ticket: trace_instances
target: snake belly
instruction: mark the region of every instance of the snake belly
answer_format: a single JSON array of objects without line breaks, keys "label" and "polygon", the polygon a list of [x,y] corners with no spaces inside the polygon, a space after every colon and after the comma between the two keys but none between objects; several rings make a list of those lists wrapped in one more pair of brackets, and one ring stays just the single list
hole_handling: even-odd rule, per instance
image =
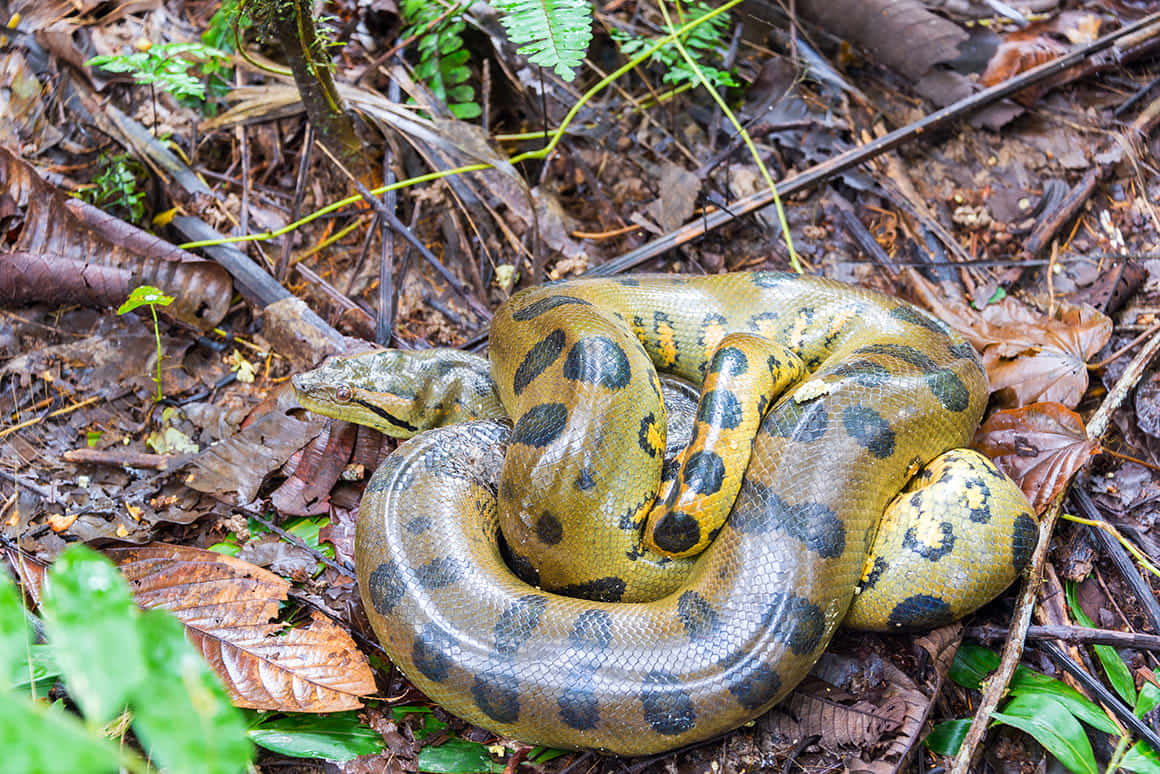
[{"label": "snake belly", "polygon": [[[741,273],[697,278],[661,276],[569,281],[517,293],[496,312],[491,339],[492,375],[514,424],[478,420],[426,432],[403,444],[376,472],[363,496],[356,553],[361,591],[380,642],[406,676],[439,705],[477,725],[532,743],[633,755],[660,752],[725,733],[766,711],[798,683],[822,652],[850,605],[883,509],[921,465],[970,441],[988,396],[986,376],[972,347],[944,324],[900,300],[832,281],[777,273]],[[809,374],[770,408],[761,424],[732,514],[705,552],[681,568],[674,589],[651,601],[620,603],[563,596],[521,580],[507,566],[540,544],[564,547],[589,580],[615,578],[596,566],[605,557],[618,566],[645,564],[647,577],[683,563],[644,554],[637,514],[648,509],[658,474],[635,469],[643,458],[659,472],[654,428],[664,411],[649,362],[699,384],[716,343],[729,332],[753,332],[783,344],[804,360]],[[593,502],[591,492],[616,539],[573,521],[578,504]],[[526,527],[523,535],[499,537],[499,512],[507,508]],[[598,408],[631,385],[639,391],[610,410]],[[953,594],[953,589],[932,588],[923,599]],[[603,320],[589,331],[593,312]]]}]

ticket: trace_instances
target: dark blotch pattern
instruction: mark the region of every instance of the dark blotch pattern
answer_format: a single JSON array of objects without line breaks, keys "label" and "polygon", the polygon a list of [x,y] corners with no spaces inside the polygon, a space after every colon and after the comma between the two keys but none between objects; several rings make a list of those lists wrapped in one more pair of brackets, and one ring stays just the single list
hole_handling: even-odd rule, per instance
[{"label": "dark blotch pattern", "polygon": [[720,456],[714,452],[708,451],[698,451],[689,456],[683,468],[683,474],[686,486],[692,491],[704,495],[711,495],[719,491],[722,485],[725,474],[725,465]]},{"label": "dark blotch pattern", "polygon": [[943,323],[910,306],[899,306],[889,312],[891,317],[904,322],[919,326],[940,334],[945,334],[949,333],[949,328]]},{"label": "dark blotch pattern", "polygon": [[953,525],[948,522],[940,522],[939,529],[942,536],[938,546],[930,546],[919,541],[916,536],[916,531],[913,527],[906,530],[903,540],[902,547],[930,561],[937,562],[953,550],[956,539],[953,530]]},{"label": "dark blotch pattern", "polygon": [[461,572],[460,560],[449,557],[433,559],[421,565],[415,569],[416,580],[424,589],[435,589],[444,588],[453,584],[459,580]]},{"label": "dark blotch pattern", "polygon": [[595,486],[595,481],[587,469],[581,469],[574,481],[574,486],[577,490],[586,491]]},{"label": "dark blotch pattern", "polygon": [[872,388],[880,386],[891,379],[892,375],[888,369],[880,364],[869,360],[851,360],[843,363],[827,372],[826,377],[850,379],[859,385]]},{"label": "dark blotch pattern", "polygon": [[385,616],[392,613],[396,604],[400,601],[406,592],[406,583],[396,562],[390,560],[379,565],[369,576],[369,586],[370,600],[374,609],[380,614]]},{"label": "dark blotch pattern", "polygon": [[881,575],[888,569],[888,564],[882,556],[876,556],[870,572],[861,584],[862,590],[868,590],[874,588]]},{"label": "dark blotch pattern", "polygon": [[509,440],[510,444],[521,444],[538,448],[546,447],[558,438],[565,428],[568,420],[568,411],[563,403],[545,403],[533,407],[523,414],[516,423]]},{"label": "dark blotch pattern", "polygon": [[793,275],[783,272],[755,272],[750,275],[751,280],[755,286],[762,288],[775,288],[785,284],[793,278]]},{"label": "dark blotch pattern", "polygon": [[893,455],[895,444],[895,435],[888,422],[875,410],[864,406],[848,406],[843,411],[843,424],[847,434],[879,459],[885,459]]},{"label": "dark blotch pattern", "polygon": [[690,590],[682,593],[678,600],[677,615],[689,637],[694,640],[702,639],[710,636],[717,630],[719,623],[718,614],[707,600],[695,591]]},{"label": "dark blotch pattern", "polygon": [[949,411],[956,412],[964,411],[970,404],[970,392],[959,376],[949,369],[943,369],[929,375],[926,379],[926,384],[940,404]]},{"label": "dark blotch pattern", "polygon": [[566,379],[599,385],[610,390],[620,390],[631,382],[631,367],[627,356],[621,346],[610,338],[602,336],[590,336],[576,342],[569,351],[563,367],[562,374]]},{"label": "dark blotch pattern", "polygon": [[739,376],[747,372],[749,366],[748,359],[744,352],[736,347],[726,346],[717,350],[712,357],[710,369],[710,373],[723,373],[730,376]]},{"label": "dark blotch pattern", "polygon": [[741,488],[742,496],[753,499],[765,507],[748,507],[736,509],[729,522],[733,528],[744,534],[759,535],[778,528],[805,544],[809,549],[823,558],[835,558],[841,555],[845,548],[845,527],[833,510],[822,504],[809,502],[790,505],[771,490],[752,480],[744,479]]},{"label": "dark blotch pattern", "polygon": [[740,705],[750,710],[756,710],[773,701],[779,693],[782,683],[781,678],[773,668],[766,664],[751,658],[743,658],[724,673],[729,690],[735,697]]},{"label": "dark blotch pattern", "polygon": [[532,346],[516,370],[513,377],[513,387],[515,395],[520,395],[532,381],[553,364],[562,352],[566,341],[566,335],[562,329],[556,329]]},{"label": "dark blotch pattern", "polygon": [[406,531],[411,534],[421,534],[431,527],[431,518],[421,515],[408,520],[403,526]]},{"label": "dark blotch pattern", "polygon": [[541,542],[547,545],[557,545],[561,540],[563,536],[563,526],[559,519],[550,512],[545,511],[538,519],[536,525],[536,535]]},{"label": "dark blotch pattern", "polygon": [[436,624],[428,623],[424,627],[415,640],[412,650],[412,659],[416,668],[427,678],[436,682],[443,682],[448,676],[448,662],[447,655],[456,647],[456,640]]},{"label": "dark blotch pattern", "polygon": [[611,645],[613,620],[608,612],[600,610],[587,610],[578,615],[568,637],[569,644],[574,648],[590,654],[607,649]]},{"label": "dark blotch pattern", "polygon": [[772,632],[773,636],[787,645],[798,656],[812,654],[820,645],[825,632],[825,617],[821,608],[809,600],[791,592],[773,592],[770,596],[770,601],[763,616],[763,625],[766,630]]},{"label": "dark blotch pattern", "polygon": [[1022,573],[1029,563],[1038,538],[1038,526],[1034,519],[1029,515],[1025,513],[1016,518],[1013,525],[1012,546],[1012,563],[1017,573]]},{"label": "dark blotch pattern", "polygon": [[524,556],[512,552],[506,557],[506,561],[509,567],[516,576],[526,583],[533,586],[540,586],[540,580],[539,572],[531,560]]},{"label": "dark blotch pattern", "polygon": [[599,703],[596,695],[594,675],[604,661],[606,652],[612,642],[612,617],[604,610],[587,610],[578,615],[568,636],[569,646],[575,651],[571,660],[573,665],[568,672],[563,693],[557,702],[561,720],[569,727],[581,730],[593,728],[599,723]]},{"label": "dark blotch pattern", "polygon": [[735,428],[741,423],[743,416],[743,409],[735,394],[728,390],[722,389],[715,389],[703,394],[697,410],[697,420],[713,427],[729,429]]},{"label": "dark blotch pattern", "polygon": [[829,423],[829,415],[824,401],[813,401],[803,404],[791,400],[784,402],[767,416],[762,426],[765,431],[776,437],[782,437],[797,443],[810,443],[821,439],[826,433]]},{"label": "dark blotch pattern", "polygon": [[653,540],[661,550],[678,553],[688,550],[699,542],[701,535],[700,525],[694,517],[682,511],[671,511],[663,515],[653,531]]},{"label": "dark blotch pattern", "polygon": [[498,667],[493,667],[478,675],[471,690],[474,701],[481,711],[490,718],[499,723],[513,723],[518,719],[520,711],[519,692],[519,683],[509,664]]},{"label": "dark blotch pattern", "polygon": [[564,305],[577,304],[591,306],[589,302],[578,298],[562,295],[555,295],[540,299],[512,313],[512,319],[516,321],[528,321],[546,312]]},{"label": "dark blotch pattern", "polygon": [[546,597],[534,594],[530,594],[522,597],[505,609],[495,624],[495,655],[507,659],[514,657],[519,648],[532,636],[539,625],[542,614],[547,604]]},{"label": "dark blotch pattern", "polygon": [[646,452],[650,457],[655,457],[660,450],[654,446],[652,440],[652,435],[656,432],[654,429],[657,425],[655,415],[651,412],[641,419],[638,434],[638,444],[642,450]]},{"label": "dark blotch pattern", "polygon": [[950,623],[954,618],[950,605],[936,595],[918,594],[907,598],[896,605],[889,616],[888,623],[892,628],[933,628]]},{"label": "dark blotch pattern", "polygon": [[948,351],[956,358],[962,360],[967,360],[973,364],[980,373],[984,373],[984,369],[980,359],[975,349],[969,342],[964,341],[948,347]]},{"label": "dark blotch pattern", "polygon": [[557,703],[561,720],[569,727],[581,731],[595,728],[599,722],[599,703],[595,689],[594,672],[590,669],[574,669],[569,671],[566,685]]},{"label": "dark blotch pattern", "polygon": [[597,601],[612,602],[619,602],[623,596],[626,586],[624,579],[609,576],[579,583],[566,585],[557,590],[560,595],[576,597]]},{"label": "dark blotch pattern", "polygon": [[854,354],[870,354],[891,357],[907,363],[923,371],[933,371],[937,369],[937,365],[929,356],[912,346],[892,343],[879,343],[865,346],[858,349]]},{"label": "dark blotch pattern", "polygon": [[693,728],[696,718],[692,701],[687,691],[680,687],[680,679],[676,676],[665,672],[653,671],[646,676],[640,694],[645,721],[659,734],[669,736],[681,734]]}]

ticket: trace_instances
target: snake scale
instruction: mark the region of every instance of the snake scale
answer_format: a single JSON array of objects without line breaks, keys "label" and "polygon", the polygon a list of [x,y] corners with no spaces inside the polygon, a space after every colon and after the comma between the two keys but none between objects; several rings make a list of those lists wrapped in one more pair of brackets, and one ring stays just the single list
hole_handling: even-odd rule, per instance
[{"label": "snake scale", "polygon": [[[355,550],[360,588],[377,635],[402,672],[445,709],[485,728],[529,742],[631,755],[664,751],[726,732],[766,711],[800,682],[840,624],[881,629],[936,626],[970,612],[1006,588],[1027,563],[1037,534],[1034,513],[1015,485],[976,453],[958,449],[970,441],[988,398],[986,376],[972,347],[943,323],[900,300],[832,281],[778,273],[740,273],[703,277],[653,276],[561,282],[516,293],[495,312],[489,361],[453,350],[381,351],[336,360],[293,380],[303,407],[409,438],[377,470],[363,495]],[[698,406],[665,412],[673,387],[661,385],[657,370],[704,388]],[[691,436],[687,448],[666,462],[669,433]],[[656,553],[654,543],[677,554],[711,540],[706,550],[689,559]],[[688,504],[722,512],[702,519]]]}]

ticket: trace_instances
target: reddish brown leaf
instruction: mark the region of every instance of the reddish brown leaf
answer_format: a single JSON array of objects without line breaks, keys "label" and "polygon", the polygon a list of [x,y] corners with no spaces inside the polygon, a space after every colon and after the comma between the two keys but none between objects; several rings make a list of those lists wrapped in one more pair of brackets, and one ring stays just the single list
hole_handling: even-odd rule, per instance
[{"label": "reddish brown leaf", "polygon": [[1099,36],[1100,18],[1098,14],[1086,12],[1065,12],[1050,20],[1029,25],[1006,35],[996,50],[981,77],[981,83],[986,87],[993,86],[1043,63],[1066,54],[1071,45],[1087,44]]},{"label": "reddish brown leaf", "polygon": [[177,319],[204,330],[216,326],[226,314],[232,294],[232,282],[224,268],[214,262],[202,260],[124,222],[71,198],[42,179],[31,167],[0,146],[0,193],[13,203],[14,214],[5,219],[9,229],[20,229],[11,253],[0,257],[0,304],[11,305],[41,301],[115,306],[126,299],[130,288],[145,284],[155,285],[176,300],[161,310]]},{"label": "reddish brown leaf", "polygon": [[1021,408],[997,411],[983,423],[975,435],[974,447],[990,458],[1019,485],[1037,511],[1041,513],[1092,455],[1099,452],[1099,443],[1088,438],[1081,417],[1059,403],[1037,403]]},{"label": "reddish brown leaf", "polygon": [[1090,306],[1060,305],[1053,317],[1046,316],[1010,296],[978,313],[962,300],[945,298],[934,285],[912,272],[908,279],[916,299],[966,337],[982,354],[993,392],[1002,406],[1009,407],[1022,406],[1041,401],[1062,403],[1070,408],[1077,405],[1088,385],[1087,363],[1109,340],[1113,327],[1110,319]]},{"label": "reddish brown leaf", "polygon": [[362,707],[357,697],[375,693],[375,683],[365,656],[360,652],[347,632],[316,611],[308,625],[291,627],[277,621],[280,603],[288,598],[289,583],[271,572],[237,559],[201,549],[156,543],[140,547],[111,549],[108,553],[134,588],[139,605],[167,610],[183,620],[190,638],[224,682],[235,704],[246,708],[301,712],[334,712]]}]

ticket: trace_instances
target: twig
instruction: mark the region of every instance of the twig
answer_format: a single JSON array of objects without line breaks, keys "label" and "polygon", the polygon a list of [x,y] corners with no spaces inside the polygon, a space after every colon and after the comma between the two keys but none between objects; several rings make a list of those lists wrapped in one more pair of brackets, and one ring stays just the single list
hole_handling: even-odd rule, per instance
[{"label": "twig", "polygon": [[[1160,635],[1104,629],[1100,629],[1071,625],[1032,625],[1027,629],[1026,640],[1056,640],[1079,645],[1099,644],[1122,648],[1160,652]],[[1006,639],[1010,632],[1009,628],[991,625],[984,625],[968,628],[965,633],[966,637],[982,641],[993,641]]]}]

